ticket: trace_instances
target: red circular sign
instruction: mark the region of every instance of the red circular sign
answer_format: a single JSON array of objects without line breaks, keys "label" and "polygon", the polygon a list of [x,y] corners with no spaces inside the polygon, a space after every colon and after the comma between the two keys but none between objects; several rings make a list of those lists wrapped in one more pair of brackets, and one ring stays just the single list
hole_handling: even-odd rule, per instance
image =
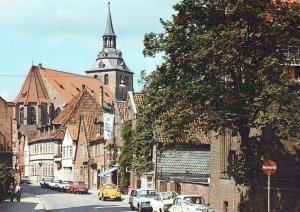
[{"label": "red circular sign", "polygon": [[272,175],[276,172],[277,168],[277,166],[275,162],[270,160],[268,160],[264,162],[262,167],[264,174],[268,175]]}]

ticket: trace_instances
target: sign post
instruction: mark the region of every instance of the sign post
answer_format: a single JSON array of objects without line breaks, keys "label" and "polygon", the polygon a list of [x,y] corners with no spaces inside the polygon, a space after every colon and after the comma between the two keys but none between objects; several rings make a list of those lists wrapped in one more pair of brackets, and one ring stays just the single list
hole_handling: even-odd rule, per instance
[{"label": "sign post", "polygon": [[274,174],[276,172],[277,168],[277,166],[275,162],[270,160],[268,160],[263,163],[262,169],[264,173],[264,174],[268,175],[268,212],[270,212],[270,176]]}]

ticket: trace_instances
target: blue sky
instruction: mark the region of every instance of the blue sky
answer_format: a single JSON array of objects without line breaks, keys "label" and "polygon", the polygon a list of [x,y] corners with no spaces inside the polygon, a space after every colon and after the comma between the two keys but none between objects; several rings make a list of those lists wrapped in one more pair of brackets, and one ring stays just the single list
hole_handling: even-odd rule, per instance
[{"label": "blue sky", "polygon": [[[13,101],[21,87],[31,66],[32,62],[36,65],[41,62],[45,67],[78,74],[85,75],[84,71],[91,67],[94,63],[98,52],[102,49],[102,35],[105,30],[107,15],[108,11],[107,6],[108,0],[0,0],[0,94],[6,101]],[[163,29],[159,21],[159,17],[169,21],[174,11],[172,6],[180,0],[111,0],[111,11],[114,30],[117,37],[117,48],[122,51],[124,60],[131,71],[135,72],[134,79],[134,89],[138,92],[141,88],[137,83],[141,70],[146,70],[148,73],[155,69],[155,66],[161,62],[161,58],[144,58],[142,54],[144,34],[150,32],[161,32]]]}]

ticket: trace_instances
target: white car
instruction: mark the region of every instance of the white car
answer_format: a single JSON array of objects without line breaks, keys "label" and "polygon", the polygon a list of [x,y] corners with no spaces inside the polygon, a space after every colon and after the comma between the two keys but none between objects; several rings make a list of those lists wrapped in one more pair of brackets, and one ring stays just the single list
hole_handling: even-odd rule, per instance
[{"label": "white car", "polygon": [[136,209],[139,211],[151,210],[151,207],[150,202],[154,197],[156,193],[156,191],[152,189],[136,189],[133,196],[132,203],[130,206],[132,209]]},{"label": "white car", "polygon": [[58,185],[58,190],[61,191],[65,191],[69,190],[70,184],[71,181],[61,181]]},{"label": "white car", "polygon": [[210,212],[210,210],[207,205],[206,205],[204,200],[201,196],[197,195],[178,195],[174,200],[173,204],[169,209],[170,212]]},{"label": "white car", "polygon": [[150,201],[150,205],[151,205],[153,211],[156,212],[167,212],[169,208],[173,205],[174,198],[179,195],[175,192],[160,192],[155,195],[154,199]]},{"label": "white car", "polygon": [[61,182],[61,180],[53,180],[53,181],[49,183],[49,188],[52,189],[58,189],[58,184],[62,183]]}]

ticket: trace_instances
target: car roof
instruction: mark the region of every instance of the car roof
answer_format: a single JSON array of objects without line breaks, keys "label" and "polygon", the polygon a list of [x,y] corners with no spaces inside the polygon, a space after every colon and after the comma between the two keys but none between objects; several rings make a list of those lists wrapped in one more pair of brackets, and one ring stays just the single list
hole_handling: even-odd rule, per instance
[{"label": "car roof", "polygon": [[175,198],[179,198],[192,197],[199,197],[204,198],[202,196],[198,195],[179,195]]},{"label": "car roof", "polygon": [[135,191],[157,191],[154,189],[135,189]]}]

